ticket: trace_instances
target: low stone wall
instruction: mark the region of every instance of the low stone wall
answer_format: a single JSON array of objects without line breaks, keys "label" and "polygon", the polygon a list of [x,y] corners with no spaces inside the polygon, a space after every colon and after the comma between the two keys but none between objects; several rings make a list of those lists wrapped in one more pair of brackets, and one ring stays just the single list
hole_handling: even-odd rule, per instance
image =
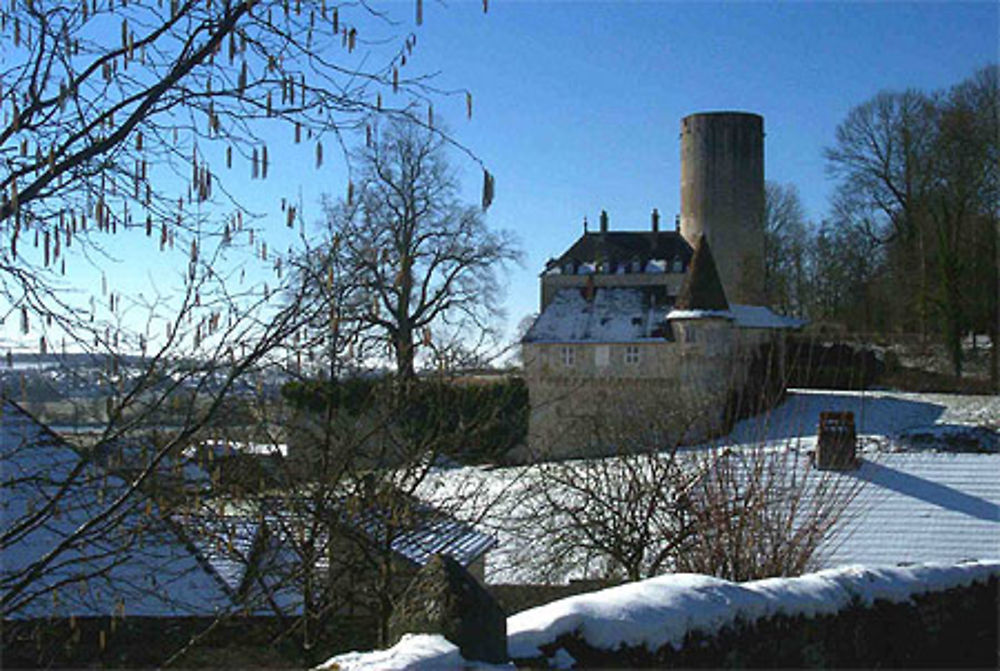
[{"label": "low stone wall", "polygon": [[[866,606],[859,597],[834,614],[807,616],[776,615],[751,621],[739,619],[709,635],[697,630],[689,632],[678,649],[667,643],[656,650],[623,645],[614,650],[599,649],[588,643],[578,630],[562,635],[540,648],[550,659],[560,648],[576,659],[576,667],[627,668],[657,667],[698,668],[817,667],[832,668],[998,668],[998,582],[996,574],[984,582],[914,595],[909,602],[894,602],[878,599]],[[519,666],[545,664],[541,658],[515,660]]]}]

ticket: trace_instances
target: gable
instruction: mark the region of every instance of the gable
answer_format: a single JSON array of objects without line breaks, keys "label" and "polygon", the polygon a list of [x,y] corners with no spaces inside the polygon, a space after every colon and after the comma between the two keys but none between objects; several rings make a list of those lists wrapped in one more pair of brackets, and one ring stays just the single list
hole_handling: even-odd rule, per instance
[{"label": "gable", "polygon": [[[81,458],[74,449],[11,401],[3,401],[0,411],[0,457],[3,466],[0,517],[4,537],[0,591],[10,602],[4,606],[4,617],[17,618],[96,616],[115,614],[154,616],[211,615],[232,605],[222,582],[203,566],[153,500],[136,491],[126,495],[128,484],[94,463]],[[22,579],[37,567],[37,578]],[[53,549],[62,546],[61,551],[46,559]]]}]

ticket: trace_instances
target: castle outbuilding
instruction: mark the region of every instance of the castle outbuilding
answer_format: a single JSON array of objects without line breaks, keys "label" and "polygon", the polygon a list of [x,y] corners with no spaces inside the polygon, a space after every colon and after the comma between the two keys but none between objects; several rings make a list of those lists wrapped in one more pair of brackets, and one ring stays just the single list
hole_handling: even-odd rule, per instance
[{"label": "castle outbuilding", "polygon": [[[541,276],[540,314],[521,341],[531,405],[528,446],[533,456],[562,457],[612,453],[700,440],[720,431],[741,409],[760,403],[783,377],[784,333],[802,322],[779,316],[758,302],[763,292],[763,121],[757,114],[727,113],[693,114],[682,121],[682,214],[676,230],[661,230],[659,212],[654,211],[647,231],[612,231],[604,211],[597,231],[587,231],[564,253],[548,262]],[[735,185],[731,193],[725,189],[727,179]]]}]

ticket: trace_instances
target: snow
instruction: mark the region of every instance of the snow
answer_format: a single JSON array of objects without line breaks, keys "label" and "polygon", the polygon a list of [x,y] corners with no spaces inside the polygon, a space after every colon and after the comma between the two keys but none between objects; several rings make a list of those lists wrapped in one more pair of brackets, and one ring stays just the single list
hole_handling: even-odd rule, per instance
[{"label": "snow", "polygon": [[[825,476],[840,479],[860,491],[844,513],[846,529],[824,547],[820,565],[830,567],[848,563],[883,564],[910,562],[1000,558],[1000,524],[995,513],[1000,502],[1000,454],[953,454],[914,449],[897,437],[920,427],[941,432],[948,427],[991,427],[995,436],[1000,423],[1000,397],[890,392],[858,392],[790,390],[784,402],[765,415],[744,420],[715,445],[738,448],[757,445],[798,456],[805,470],[809,452],[815,449],[819,412],[827,410],[849,410],[855,414],[864,465],[859,471]],[[544,505],[540,470],[524,466],[499,468],[471,467],[431,472],[418,495],[498,538],[498,545],[486,558],[487,583],[562,583],[571,578],[600,578],[605,567],[591,556],[569,557],[570,572],[543,562],[521,528],[534,509]],[[696,454],[712,446],[689,447]]]},{"label": "snow", "polygon": [[[222,580],[202,567],[168,519],[163,519],[157,503],[136,492],[126,499],[117,513],[104,519],[100,516],[127,490],[127,482],[107,474],[98,464],[82,462],[80,456],[67,444],[8,400],[0,413],[0,449],[3,497],[0,501],[0,526],[5,534],[36,511],[54,505],[53,514],[43,516],[41,522],[13,535],[4,546],[0,573],[0,593],[12,596],[11,604],[5,604],[5,617],[17,618],[123,615],[157,616],[209,615],[233,607]],[[17,594],[19,579],[50,551],[87,524],[94,525],[90,531],[53,558],[23,592]]]},{"label": "snow", "polygon": [[642,290],[597,288],[592,301],[586,301],[579,288],[559,290],[525,335],[523,342],[594,342],[603,343],[626,342],[648,342],[653,329],[661,322],[666,308],[651,309]]},{"label": "snow", "polygon": [[855,566],[823,571],[794,578],[774,578],[740,584],[706,576],[691,574],[668,575],[564,599],[508,617],[508,647],[512,658],[529,658],[541,655],[541,647],[552,643],[561,635],[576,633],[595,648],[612,650],[622,646],[643,646],[653,651],[667,645],[678,648],[688,633],[696,630],[709,635],[739,620],[753,620],[780,614],[791,616],[835,613],[856,598],[869,605],[877,599],[903,603],[916,594],[968,585],[1000,574],[1000,560],[953,565],[936,564],[889,568],[868,568]]},{"label": "snow", "polygon": [[842,513],[839,533],[820,548],[823,564],[829,566],[851,563],[862,563],[867,565],[909,562],[951,562],[972,559],[1000,559],[1000,455],[927,452],[890,453],[865,451],[858,470],[825,473],[833,486],[857,487],[857,493]]},{"label": "snow", "polygon": [[698,309],[688,310],[674,309],[669,312],[666,318],[670,320],[695,319],[714,318],[720,318],[730,320],[734,319],[733,315],[730,311],[718,310],[706,310]]},{"label": "snow", "polygon": [[666,318],[670,320],[713,318],[721,318],[733,320],[736,326],[740,328],[769,329],[792,329],[799,328],[806,323],[802,320],[778,315],[765,306],[761,306],[738,304],[730,304],[730,309],[726,311],[720,310],[684,310],[676,309],[669,312]]},{"label": "snow", "polygon": [[495,665],[465,660],[459,652],[459,648],[440,635],[434,634],[405,634],[396,645],[388,649],[366,652],[351,652],[335,656],[315,668],[317,671],[338,669],[344,671],[379,670],[388,671],[405,669],[412,671],[436,671],[448,669],[515,669],[512,664]]},{"label": "snow", "polygon": [[786,328],[793,329],[806,325],[804,320],[783,316],[775,313],[765,306],[738,304],[730,304],[730,311],[736,321],[736,325],[742,328]]},{"label": "snow", "polygon": [[210,451],[216,457],[227,457],[239,454],[262,456],[288,456],[288,446],[284,443],[265,443],[247,442],[219,439],[205,440],[199,447],[190,447],[185,450],[185,456],[196,457],[200,448]]}]

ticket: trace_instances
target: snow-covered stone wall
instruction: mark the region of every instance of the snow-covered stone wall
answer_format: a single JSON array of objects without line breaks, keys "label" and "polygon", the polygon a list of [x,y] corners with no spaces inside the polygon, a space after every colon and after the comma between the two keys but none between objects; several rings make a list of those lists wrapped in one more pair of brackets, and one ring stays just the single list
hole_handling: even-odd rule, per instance
[{"label": "snow-covered stone wall", "polygon": [[997,661],[997,584],[1000,573],[1000,560],[949,565],[926,565],[886,568],[847,567],[786,579],[778,578],[738,584],[702,575],[669,575],[573,597],[514,615],[508,620],[509,650],[514,660],[539,665],[569,666],[574,660],[582,666],[619,667],[749,667],[994,666]]}]

